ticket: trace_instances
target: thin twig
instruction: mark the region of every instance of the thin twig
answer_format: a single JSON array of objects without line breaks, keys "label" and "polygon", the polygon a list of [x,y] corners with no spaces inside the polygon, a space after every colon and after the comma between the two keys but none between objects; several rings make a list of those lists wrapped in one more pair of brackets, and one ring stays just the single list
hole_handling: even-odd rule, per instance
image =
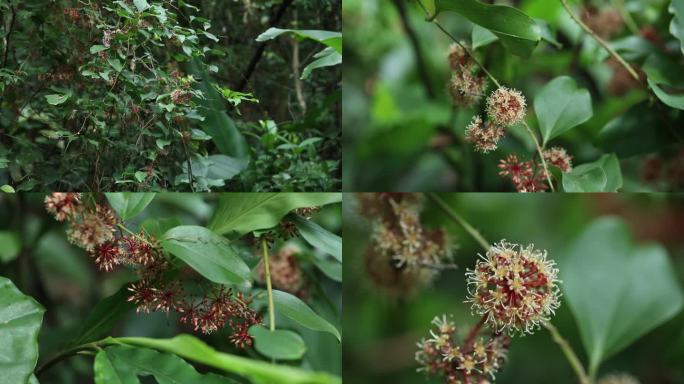
[{"label": "thin twig", "polygon": [[433,193],[428,193],[427,197],[440,207],[444,213],[466,230],[485,250],[489,250],[490,244],[477,230],[464,219],[449,207],[437,194]]},{"label": "thin twig", "polygon": [[393,2],[397,10],[405,32],[411,44],[416,62],[416,69],[429,99],[435,99],[435,92],[431,83],[427,64],[422,52],[417,34],[413,29],[410,23],[407,12],[404,0],[394,0]]},{"label": "thin twig", "polygon": [[544,326],[550,332],[553,339],[560,347],[578,377],[580,384],[591,384],[592,381],[587,374],[581,362],[570,345],[560,334],[555,326],[548,322],[544,322]]},{"label": "thin twig", "polygon": [[590,35],[605,49],[626,69],[635,80],[640,81],[640,77],[634,69],[612,48],[600,37],[575,15],[570,8],[570,7],[566,0],[560,0],[566,11],[569,15],[584,31]]},{"label": "thin twig", "polygon": [[262,239],[263,261],[265,274],[265,278],[267,286],[268,299],[269,313],[269,323],[270,331],[275,331],[275,315],[273,295],[271,278],[269,262],[268,247],[266,239]]},{"label": "thin twig", "polygon": [[480,62],[469,49],[465,46],[458,40],[449,32],[431,15],[427,9],[423,4],[421,0],[416,1],[426,14],[426,21],[432,22],[434,24],[446,35],[463,49],[483,72],[487,75],[492,82],[499,88],[501,87],[500,83],[497,80]]},{"label": "thin twig", "polygon": [[542,165],[545,173],[546,179],[550,187],[551,191],[555,192],[555,189],[550,177],[550,173],[547,166],[546,161],[543,155],[543,151],[536,136],[532,130],[527,123],[523,121],[525,127],[530,136],[533,140],[541,160]]}]

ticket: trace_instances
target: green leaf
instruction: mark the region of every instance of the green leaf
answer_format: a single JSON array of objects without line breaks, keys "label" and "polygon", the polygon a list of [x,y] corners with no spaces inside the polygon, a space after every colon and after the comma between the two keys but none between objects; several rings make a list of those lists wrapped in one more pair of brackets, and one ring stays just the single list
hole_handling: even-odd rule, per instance
[{"label": "green leaf", "polygon": [[12,231],[0,231],[0,263],[6,263],[11,261],[15,259],[18,255],[21,249],[21,243],[19,237],[17,233]]},{"label": "green leaf", "polygon": [[594,162],[583,164],[575,167],[571,172],[563,174],[562,184],[565,192],[615,192],[622,187],[623,182],[618,157],[614,154],[606,155]]},{"label": "green leaf", "polygon": [[155,193],[138,193],[125,192],[121,193],[107,193],[105,194],[110,205],[115,210],[122,220],[128,220],[139,214],[151,203],[155,196]]},{"label": "green leaf", "polygon": [[589,120],[593,114],[590,93],[585,89],[577,89],[576,83],[572,78],[565,76],[561,76],[556,78],[550,82],[535,96],[534,103],[535,112],[538,118],[544,144],[572,128]]},{"label": "green leaf", "polygon": [[45,96],[47,101],[50,105],[60,105],[64,103],[68,100],[70,96],[69,95],[55,94],[50,94],[52,95],[47,95]]},{"label": "green leaf", "polygon": [[479,48],[487,45],[497,40],[498,40],[497,36],[493,33],[487,29],[482,27],[477,24],[474,24],[472,29],[471,38],[471,44],[473,51]]},{"label": "green leaf", "polygon": [[672,1],[668,9],[674,16],[670,24],[670,33],[677,38],[680,42],[680,48],[683,55],[684,53],[684,0],[672,0]]},{"label": "green leaf", "polygon": [[95,45],[90,48],[90,53],[92,54],[96,54],[103,51],[107,50],[108,48],[102,45]]},{"label": "green leaf", "polygon": [[231,233],[240,236],[252,231],[271,228],[277,225],[286,214],[298,208],[320,206],[341,201],[341,194],[337,193],[232,193],[221,195],[218,206],[212,219],[209,228],[221,235]]},{"label": "green leaf", "polygon": [[502,5],[490,5],[474,0],[435,0],[436,9],[437,13],[444,11],[453,11],[460,14],[472,22],[486,28],[497,36],[504,47],[512,53],[521,56],[529,56],[538,44],[541,38],[541,32],[537,23],[523,12],[513,7]]},{"label": "green leaf", "polygon": [[206,70],[202,69],[197,61],[193,60],[188,65],[189,72],[197,78],[204,80],[196,83],[196,89],[200,90],[206,98],[199,100],[202,108],[200,111],[205,118],[200,124],[202,128],[212,139],[221,153],[230,157],[247,161],[249,158],[249,149],[245,139],[238,130],[233,120],[226,114],[222,97],[215,88],[211,85],[210,76]]},{"label": "green leaf", "polygon": [[117,323],[124,316],[135,308],[135,303],[127,301],[130,294],[128,290],[128,286],[124,286],[114,294],[104,299],[97,304],[86,319],[77,337],[69,343],[69,346],[77,346],[98,340],[108,333]]},{"label": "green leaf", "polygon": [[44,311],[43,307],[32,298],[21,293],[9,279],[0,276],[0,370],[3,382],[10,383],[24,383],[28,382],[34,371],[38,358],[39,351],[37,338],[41,325]]},{"label": "green leaf", "polygon": [[306,351],[306,346],[301,336],[294,332],[287,330],[277,330],[271,331],[260,325],[255,325],[250,328],[249,333],[254,339],[255,349],[264,356],[274,359],[281,360],[294,360],[301,359],[304,355]]},{"label": "green leaf", "polygon": [[301,79],[307,79],[310,75],[313,70],[337,65],[341,64],[343,59],[342,55],[334,50],[333,48],[327,47],[322,51],[313,56],[317,59],[309,64],[303,69]]},{"label": "green leaf", "polygon": [[194,367],[176,355],[158,352],[152,349],[142,348],[135,348],[127,346],[112,346],[99,351],[94,362],[95,384],[108,384],[112,383],[119,384],[140,383],[138,376],[154,376],[158,384],[181,384],[194,383],[219,384],[236,383],[234,380],[214,374],[199,374]]},{"label": "green leaf", "polygon": [[322,251],[335,257],[338,261],[342,262],[342,241],[341,237],[326,230],[314,222],[305,219],[297,215],[293,215],[296,224],[300,234],[310,245]]},{"label": "green leaf", "polygon": [[138,10],[139,12],[143,12],[150,8],[150,7],[149,3],[145,0],[133,0],[134,4]]},{"label": "green leaf", "polygon": [[0,187],[0,191],[2,191],[4,193],[16,193],[15,189],[12,186],[8,185],[3,185],[1,186]]},{"label": "green leaf", "polygon": [[607,152],[614,152],[621,158],[648,153],[656,152],[676,141],[670,130],[667,129],[667,120],[663,115],[650,106],[648,100],[632,107],[625,113],[608,122],[599,133],[597,141],[599,147]]},{"label": "green leaf", "polygon": [[341,262],[337,260],[330,258],[322,258],[316,257],[313,261],[317,268],[323,272],[327,276],[331,279],[338,282],[343,282],[343,266]]},{"label": "green leaf", "polygon": [[669,260],[666,249],[659,245],[635,245],[631,242],[627,226],[617,218],[601,218],[590,224],[570,247],[559,268],[563,283],[562,287],[566,298],[577,321],[584,346],[589,356],[591,371],[597,369],[601,362],[620,351],[651,330],[676,315],[684,304],[684,295],[674,273],[674,267]]},{"label": "green leaf", "polygon": [[176,256],[209,280],[221,284],[237,284],[247,286],[251,284],[251,273],[249,268],[233,249],[227,240],[206,228],[198,226],[178,226],[167,231],[162,238],[161,244],[166,251]]},{"label": "green leaf", "polygon": [[257,37],[257,41],[261,42],[273,39],[285,33],[293,34],[299,38],[304,39],[311,39],[328,46],[334,49],[337,53],[342,54],[342,33],[338,32],[319,30],[299,30],[289,29],[271,28],[266,31]]},{"label": "green leaf", "polygon": [[223,155],[210,155],[208,158],[209,163],[207,167],[207,177],[214,179],[229,180],[231,179],[240,173],[247,167],[248,163],[245,159],[235,158]]},{"label": "green leaf", "polygon": [[681,66],[673,59],[667,56],[655,53],[649,56],[643,66],[643,69],[647,76],[647,80],[649,85],[658,98],[665,104],[673,108],[684,110],[684,76],[682,75]]},{"label": "green leaf", "polygon": [[242,357],[219,352],[193,336],[181,335],[170,339],[128,338],[111,339],[111,343],[122,343],[133,346],[152,348],[163,352],[172,353],[189,360],[214,368],[239,375],[248,378],[255,384],[342,384],[341,378],[324,373],[313,372],[288,366],[277,365]]},{"label": "green leaf", "polygon": [[293,320],[303,326],[310,329],[321,332],[327,332],[333,335],[341,342],[341,334],[332,324],[318,315],[302,301],[295,296],[283,291],[273,290],[273,296],[276,312]]}]

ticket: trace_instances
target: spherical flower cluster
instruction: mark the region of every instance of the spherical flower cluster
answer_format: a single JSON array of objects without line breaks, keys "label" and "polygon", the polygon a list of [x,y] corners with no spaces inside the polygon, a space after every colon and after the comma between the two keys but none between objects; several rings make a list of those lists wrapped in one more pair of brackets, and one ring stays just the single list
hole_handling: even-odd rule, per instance
[{"label": "spherical flower cluster", "polygon": [[519,123],[524,119],[526,112],[526,101],[522,93],[516,90],[505,87],[500,87],[491,94],[487,100],[487,112],[491,120],[497,125],[507,127]]},{"label": "spherical flower cluster", "polygon": [[640,384],[638,379],[628,374],[622,373],[618,373],[616,374],[611,374],[604,377],[597,383],[599,384]]},{"label": "spherical flower cluster", "polygon": [[464,107],[470,108],[478,104],[484,94],[486,87],[486,80],[482,77],[473,75],[469,72],[455,72],[452,76],[449,85],[449,94],[454,104]]},{"label": "spherical flower cluster", "polygon": [[510,178],[518,192],[540,192],[545,191],[548,187],[544,179],[543,167],[540,166],[531,161],[520,161],[515,154],[509,154],[506,158],[501,160],[498,166],[500,176]]},{"label": "spherical flower cluster", "polygon": [[[301,295],[305,293],[303,290],[304,284],[304,278],[296,256],[297,254],[301,253],[301,248],[295,245],[289,244],[284,246],[276,253],[270,256],[269,261],[269,267],[273,286],[278,289],[284,291],[297,295]],[[256,269],[257,275],[262,282],[265,281],[265,268],[262,260],[258,265]]]},{"label": "spherical flower cluster", "polygon": [[465,141],[473,143],[477,152],[487,153],[497,149],[498,143],[505,134],[505,129],[494,125],[489,122],[485,125],[479,115],[473,117],[470,124],[466,127],[465,136]]},{"label": "spherical flower cluster", "polygon": [[56,220],[61,222],[76,215],[81,207],[81,195],[78,193],[53,193],[45,197],[44,201],[46,209],[49,213],[53,214]]},{"label": "spherical flower cluster", "polygon": [[430,333],[430,338],[421,340],[417,345],[418,349],[415,356],[416,361],[422,366],[417,370],[423,371],[430,375],[435,375],[443,377],[446,383],[453,384],[475,383],[480,384],[489,383],[505,363],[510,342],[510,338],[504,334],[477,335],[477,332],[468,335],[465,340],[458,340],[456,327],[445,316],[434,318],[432,323],[435,327]]},{"label": "spherical flower cluster", "polygon": [[454,43],[450,45],[448,53],[448,59],[451,69],[456,72],[469,72],[474,68],[474,63],[472,59],[465,50],[462,45]]},{"label": "spherical flower cluster", "polygon": [[74,220],[70,224],[70,228],[67,232],[68,238],[70,242],[90,252],[94,251],[96,247],[114,239],[114,233],[116,229],[110,221],[109,212],[105,210],[94,212],[84,211]]},{"label": "spherical flower cluster", "polygon": [[467,272],[469,298],[466,302],[472,303],[473,312],[486,317],[486,321],[498,332],[521,333],[531,333],[550,317],[560,305],[560,296],[558,271],[553,260],[547,260],[545,251],[535,250],[532,245],[525,247],[503,241],[493,245],[477,263],[474,269]]},{"label": "spherical flower cluster", "polygon": [[[365,254],[365,265],[368,275],[378,288],[393,296],[406,296],[429,284],[437,274],[440,267],[451,258],[451,246],[445,233],[442,229],[431,230],[424,227],[420,221],[420,205],[415,194],[364,194],[360,197],[362,209],[367,213],[372,212],[373,226],[370,245]],[[373,197],[376,201],[372,202]]]},{"label": "spherical flower cluster", "polygon": [[564,148],[558,147],[554,147],[549,149],[548,149],[543,152],[544,159],[550,164],[560,169],[563,173],[567,173],[572,171],[572,156],[570,156]]},{"label": "spherical flower cluster", "polygon": [[191,101],[193,96],[192,92],[185,90],[181,89],[177,89],[172,91],[170,97],[171,97],[171,101],[175,104],[187,104]]}]

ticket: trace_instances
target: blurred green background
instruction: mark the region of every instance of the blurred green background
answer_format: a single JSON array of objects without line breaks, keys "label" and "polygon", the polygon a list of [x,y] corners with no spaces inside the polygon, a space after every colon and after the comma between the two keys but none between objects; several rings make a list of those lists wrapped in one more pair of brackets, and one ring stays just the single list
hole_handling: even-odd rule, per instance
[{"label": "blurred green background", "polygon": [[[428,227],[445,227],[458,247],[453,261],[459,266],[458,270],[444,271],[433,286],[419,293],[415,297],[398,300],[389,299],[376,290],[365,275],[363,257],[370,232],[370,222],[358,215],[356,198],[351,194],[344,194],[344,330],[343,361],[345,382],[359,384],[397,383],[441,383],[439,379],[425,379],[425,375],[416,372],[417,364],[414,360],[415,343],[427,335],[433,316],[452,313],[457,326],[468,328],[478,320],[463,301],[466,297],[464,272],[466,268],[472,268],[481,249],[474,240],[433,205],[427,201],[421,218]],[[635,242],[659,242],[668,249],[680,287],[684,281],[684,196],[660,194],[513,195],[509,194],[463,194],[439,194],[452,208],[477,228],[491,243],[503,239],[523,244],[534,243],[536,247],[548,250],[549,258],[560,261],[579,233],[597,217],[616,216],[627,222]],[[638,377],[643,384],[684,384],[684,311],[639,339],[603,364],[600,375],[624,370]],[[540,330],[532,335],[514,338],[509,355],[509,362],[497,375],[496,383],[577,383],[576,378],[567,361],[546,330]],[[552,320],[585,364],[587,359],[572,312],[563,296],[560,309]]]},{"label": "blurred green background", "polygon": [[[453,108],[447,94],[447,85],[450,75],[446,56],[451,40],[425,19],[425,15],[412,0],[344,0],[343,5],[345,49],[343,104],[344,160],[343,180],[345,191],[511,191],[510,182],[498,176],[497,163],[511,153],[517,153],[527,160],[534,151],[533,144],[521,126],[513,127],[496,151],[487,155],[474,152],[471,144],[462,141],[465,128],[476,110]],[[682,138],[669,138],[668,127],[676,133],[683,125],[684,114],[667,107],[633,83],[606,60],[607,55],[566,15],[559,0],[496,0],[485,3],[512,4],[532,17],[547,22],[562,48],[557,48],[545,41],[541,41],[529,59],[511,55],[497,42],[478,49],[477,53],[484,64],[502,84],[521,90],[530,105],[541,87],[557,76],[568,75],[591,94],[594,113],[592,118],[553,141],[550,146],[564,146],[574,158],[574,165],[595,161],[603,153],[618,152],[621,162],[625,191],[662,191],[679,190],[684,185],[681,170],[684,165],[684,152],[680,151]],[[681,54],[668,30],[672,16],[667,10],[670,0],[583,0],[569,2],[574,6],[592,6],[598,9],[619,5],[630,14],[635,24],[630,29],[627,23],[610,39],[620,45],[621,53],[640,66],[652,48],[645,36],[655,40],[659,49],[667,49],[681,60]],[[439,14],[439,22],[458,39],[470,43],[473,24],[452,11]],[[644,107],[621,121],[621,144],[613,140],[602,142],[599,133],[612,120],[624,115],[632,107],[642,103]],[[424,62],[422,72],[417,64],[415,49],[399,15],[404,12]],[[528,121],[534,130],[537,125],[533,112],[528,114]],[[676,169],[663,176],[666,166]]]},{"label": "blurred green background", "polygon": [[[39,337],[40,351],[39,364],[51,357],[78,334],[83,323],[96,304],[104,298],[115,293],[125,284],[138,279],[130,268],[119,268],[109,273],[99,271],[90,256],[83,250],[67,242],[66,223],[59,223],[45,211],[43,204],[45,194],[23,193],[14,195],[0,194],[0,275],[11,279],[24,294],[31,296],[47,308]],[[178,325],[176,313],[167,314],[162,313],[140,314],[131,311],[113,329],[108,335],[119,337],[128,336],[167,338],[183,333],[193,334],[220,351],[262,359],[253,349],[238,350],[228,341],[229,329],[225,328],[211,335],[203,335],[193,332],[192,328]],[[178,219],[184,225],[207,225],[218,203],[219,194],[162,193],[156,195],[154,200],[142,213],[125,224],[134,231],[147,219]],[[292,329],[301,335],[308,347],[303,361],[294,363],[309,369],[341,375],[341,347],[334,336],[309,330],[278,314],[276,323],[286,329]],[[305,274],[310,295],[306,301],[313,310],[340,329],[342,297],[341,284],[325,277],[311,263],[302,261],[300,265]],[[57,365],[41,377],[41,383],[92,383],[92,357],[73,357]],[[333,204],[324,207],[313,216],[312,220],[333,233],[341,233],[341,204]],[[260,259],[248,238],[233,242],[234,247],[250,267],[256,266]],[[314,251],[306,242],[295,239],[302,252],[302,257],[311,256]],[[255,299],[253,306],[266,314],[266,299]],[[277,240],[275,247],[283,245],[281,240]],[[255,289],[261,289],[264,285],[256,284]],[[198,279],[193,275],[187,280]],[[4,383],[0,373],[0,383]]]}]

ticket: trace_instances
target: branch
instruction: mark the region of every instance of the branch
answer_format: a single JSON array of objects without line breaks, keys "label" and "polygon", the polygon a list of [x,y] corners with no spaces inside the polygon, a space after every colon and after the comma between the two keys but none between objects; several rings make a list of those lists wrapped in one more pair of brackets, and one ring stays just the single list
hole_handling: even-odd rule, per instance
[{"label": "branch", "polygon": [[593,31],[574,14],[570,8],[566,0],[560,0],[562,4],[566,11],[569,15],[584,31],[590,35],[620,63],[630,74],[635,80],[640,81],[640,77],[632,67],[612,48],[600,37]]},{"label": "branch", "polygon": [[397,10],[404,30],[412,46],[416,63],[417,70],[426,92],[429,99],[434,100],[436,96],[430,80],[429,73],[427,69],[427,65],[422,52],[418,38],[416,33],[410,24],[404,0],[392,0]]},{"label": "branch", "polygon": [[546,161],[544,158],[542,149],[536,136],[534,133],[525,121],[523,121],[524,126],[534,142],[542,163],[543,169],[545,173],[546,179],[550,188],[552,192],[555,192],[555,189],[550,177],[550,175]]},{"label": "branch", "polygon": [[[267,42],[260,42],[245,71],[239,84],[236,88],[237,91],[242,92],[244,91],[259,62],[263,56]],[[288,7],[292,4],[294,0],[284,0],[277,12],[272,18],[270,24],[270,28],[277,27],[284,15]]]},{"label": "branch", "polygon": [[438,205],[441,210],[445,213],[453,220],[461,226],[487,251],[490,247],[489,242],[480,234],[478,230],[471,225],[464,219],[450,208],[443,200],[434,193],[428,193],[427,195],[434,203]]},{"label": "branch", "polygon": [[591,384],[592,381],[587,374],[582,364],[570,345],[560,334],[555,326],[548,322],[543,323],[545,327],[550,332],[553,339],[560,347],[578,377],[580,384]]},{"label": "branch", "polygon": [[8,60],[9,56],[10,46],[10,42],[11,36],[13,32],[16,20],[16,11],[14,7],[10,7],[11,13],[12,13],[11,18],[10,25],[7,34],[5,38],[5,48],[3,62],[3,68],[7,67]]}]

